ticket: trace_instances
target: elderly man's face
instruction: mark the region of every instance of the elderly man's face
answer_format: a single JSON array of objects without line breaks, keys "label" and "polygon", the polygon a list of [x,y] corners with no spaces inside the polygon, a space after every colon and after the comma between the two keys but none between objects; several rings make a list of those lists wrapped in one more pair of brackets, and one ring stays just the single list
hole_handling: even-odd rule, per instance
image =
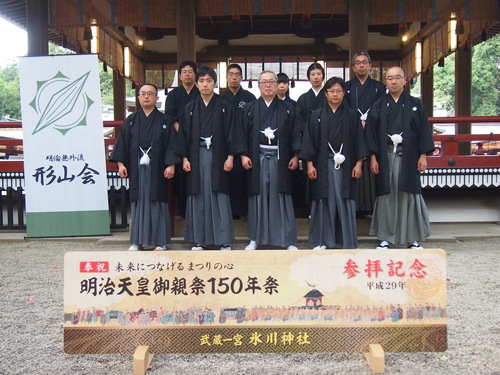
[{"label": "elderly man's face", "polygon": [[277,92],[277,81],[275,75],[271,73],[265,73],[260,76],[259,81],[259,88],[261,95],[263,99],[268,100],[273,99]]}]

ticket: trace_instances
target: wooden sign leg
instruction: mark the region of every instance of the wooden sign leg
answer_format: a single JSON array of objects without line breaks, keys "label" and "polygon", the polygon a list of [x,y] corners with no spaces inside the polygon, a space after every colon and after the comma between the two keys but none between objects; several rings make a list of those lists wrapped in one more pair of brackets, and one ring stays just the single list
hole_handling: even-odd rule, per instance
[{"label": "wooden sign leg", "polygon": [[149,346],[138,346],[134,354],[133,369],[133,375],[145,375],[148,369],[148,367],[154,355],[149,353]]},{"label": "wooden sign leg", "polygon": [[385,362],[384,351],[380,344],[369,344],[369,353],[363,353],[370,367],[372,372],[376,374],[381,374],[386,372],[384,368]]}]

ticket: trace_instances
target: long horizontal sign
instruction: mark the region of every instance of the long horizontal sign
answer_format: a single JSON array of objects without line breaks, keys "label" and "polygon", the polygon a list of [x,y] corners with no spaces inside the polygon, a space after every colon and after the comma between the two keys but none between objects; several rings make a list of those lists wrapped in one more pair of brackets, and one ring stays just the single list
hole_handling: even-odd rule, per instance
[{"label": "long horizontal sign", "polygon": [[138,345],[148,345],[155,353],[366,351],[369,344],[378,343],[387,351],[444,351],[447,346],[446,330],[447,314],[445,253],[442,249],[410,250],[399,250],[266,251],[200,252],[179,251],[165,252],[68,252],[65,259],[64,314],[65,352],[70,353],[132,353]]}]

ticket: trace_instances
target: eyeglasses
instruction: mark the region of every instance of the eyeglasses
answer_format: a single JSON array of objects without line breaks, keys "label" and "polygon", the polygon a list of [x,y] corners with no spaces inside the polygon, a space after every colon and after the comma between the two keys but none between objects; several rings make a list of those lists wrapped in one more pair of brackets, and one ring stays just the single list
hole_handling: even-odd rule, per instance
[{"label": "eyeglasses", "polygon": [[385,79],[387,80],[386,81],[392,82],[391,81],[399,80],[398,81],[404,78],[404,77],[399,75],[394,77],[390,76]]},{"label": "eyeglasses", "polygon": [[370,61],[366,60],[358,60],[354,62],[354,65],[358,66],[362,64],[366,65],[370,63]]},{"label": "eyeglasses", "polygon": [[330,90],[325,90],[329,93],[335,94],[339,94],[344,93],[344,90],[336,89],[338,90],[332,89],[328,89]]},{"label": "eyeglasses", "polygon": [[278,82],[275,80],[272,80],[268,81],[261,81],[260,80],[259,85],[268,86],[268,85],[271,86],[276,84]]},{"label": "eyeglasses", "polygon": [[239,73],[231,73],[233,72],[229,73],[228,72],[227,76],[232,77],[239,77],[243,76]]},{"label": "eyeglasses", "polygon": [[142,91],[138,94],[141,96],[156,96],[156,93],[151,91],[146,91],[148,92]]}]

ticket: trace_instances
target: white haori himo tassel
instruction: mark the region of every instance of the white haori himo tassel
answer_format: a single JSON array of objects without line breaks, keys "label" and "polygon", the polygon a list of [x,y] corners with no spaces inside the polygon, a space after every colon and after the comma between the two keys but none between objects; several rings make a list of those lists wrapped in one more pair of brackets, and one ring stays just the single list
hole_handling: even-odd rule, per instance
[{"label": "white haori himo tassel", "polygon": [[212,137],[214,136],[209,136],[211,137],[200,137],[201,139],[205,141],[207,150],[210,149],[212,142]]},{"label": "white haori himo tassel", "polygon": [[145,151],[139,146],[143,154],[140,160],[140,165],[149,165],[150,163],[150,158],[148,155],[149,151],[150,151],[152,146],[151,146]]},{"label": "white haori himo tassel", "polygon": [[268,138],[268,142],[270,146],[271,144],[273,139],[275,138],[275,134],[274,134],[277,130],[279,128],[274,129],[274,130],[269,127],[268,127],[263,131],[259,131],[262,133]]},{"label": "white haori himo tassel", "polygon": [[358,107],[358,112],[359,112],[361,116],[360,115],[360,119],[361,121],[365,121],[367,120],[368,112],[370,111],[370,107],[364,114]]},{"label": "white haori himo tassel", "polygon": [[330,143],[329,141],[328,144],[330,148],[334,155],[334,161],[335,165],[334,166],[337,171],[339,169],[341,164],[345,161],[345,156],[341,153],[343,148],[343,142],[341,145],[339,152],[335,152],[333,148]]},{"label": "white haori himo tassel", "polygon": [[403,141],[402,132],[400,134],[396,134],[390,135],[388,133],[388,135],[393,143],[393,153],[396,153],[397,147]]}]

